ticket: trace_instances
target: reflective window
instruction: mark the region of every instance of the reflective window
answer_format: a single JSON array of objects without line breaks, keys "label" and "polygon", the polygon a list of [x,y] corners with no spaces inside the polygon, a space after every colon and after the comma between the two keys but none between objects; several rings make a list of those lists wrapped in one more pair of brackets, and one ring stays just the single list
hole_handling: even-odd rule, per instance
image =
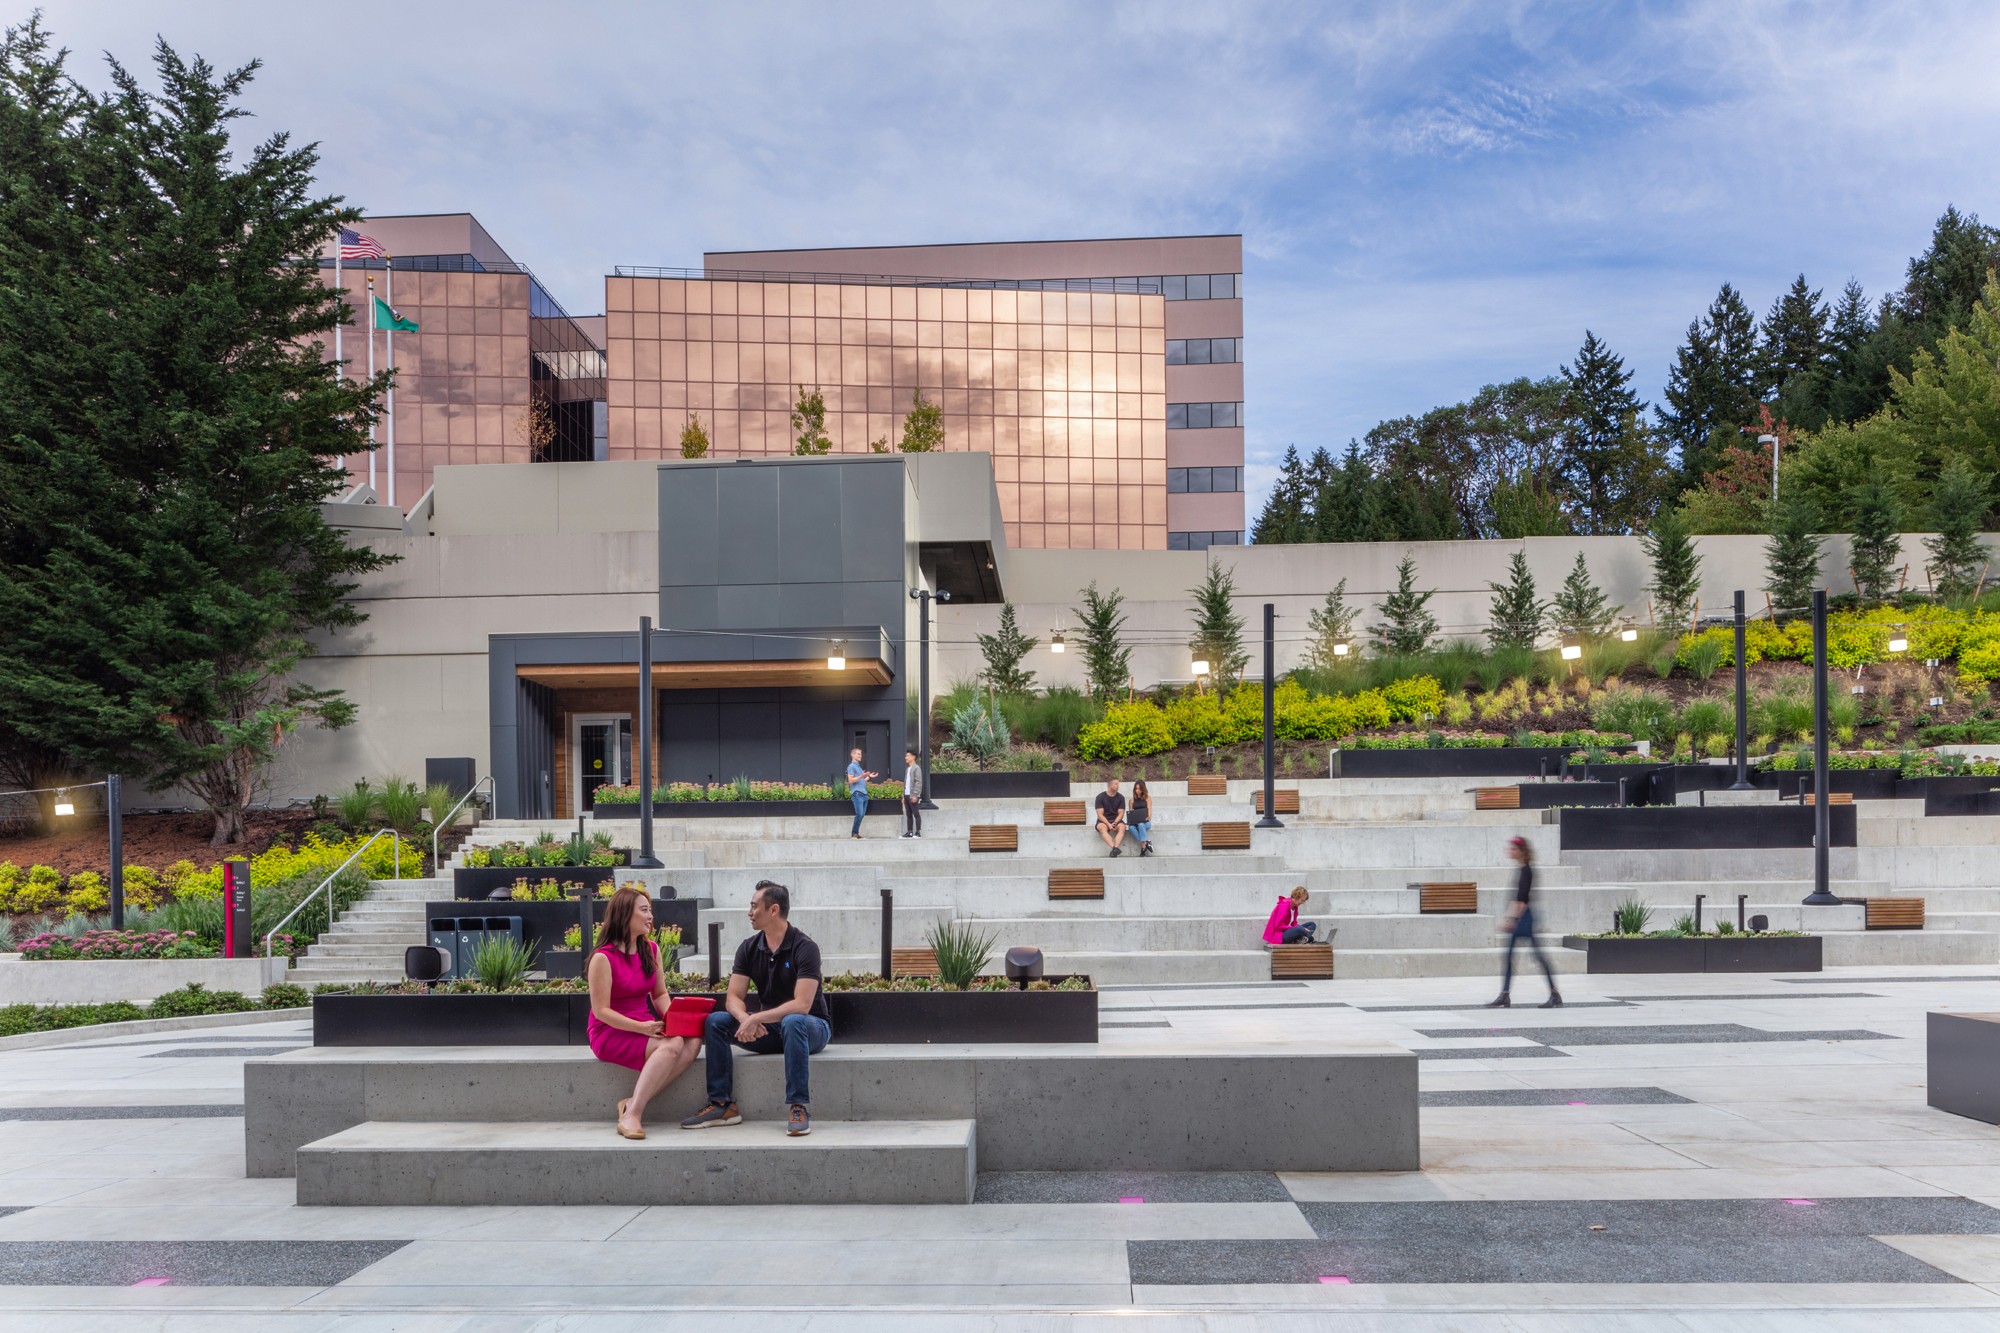
[{"label": "reflective window", "polygon": [[1242,490],[1242,468],[1232,466],[1219,467],[1168,468],[1168,493],[1205,493],[1238,492]]},{"label": "reflective window", "polygon": [[1205,550],[1212,546],[1230,546],[1241,545],[1241,531],[1188,531],[1178,532],[1170,531],[1167,535],[1169,550]]},{"label": "reflective window", "polygon": [[1214,338],[1210,339],[1169,339],[1165,341],[1167,365],[1234,364],[1242,360],[1242,340],[1237,338]]},{"label": "reflective window", "polygon": [[1187,299],[1186,283],[1187,279],[1181,276],[1165,276],[1162,281],[1163,294],[1165,299],[1175,301]]},{"label": "reflective window", "polygon": [[1166,412],[1168,429],[1196,429],[1237,427],[1244,424],[1242,405],[1239,401],[1215,403],[1168,403]]}]

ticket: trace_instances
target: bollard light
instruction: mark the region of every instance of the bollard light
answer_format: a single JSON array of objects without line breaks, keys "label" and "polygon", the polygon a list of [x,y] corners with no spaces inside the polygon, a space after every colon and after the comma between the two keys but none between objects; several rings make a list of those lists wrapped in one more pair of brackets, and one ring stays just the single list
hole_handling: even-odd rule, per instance
[{"label": "bollard light", "polygon": [[1563,661],[1572,661],[1579,660],[1582,655],[1582,649],[1580,645],[1563,645],[1560,650],[1560,655]]},{"label": "bollard light", "polygon": [[1627,627],[1621,631],[1620,637],[1622,641],[1629,642],[1636,642],[1639,636],[1639,631],[1633,627]]},{"label": "bollard light", "polygon": [[1350,644],[1343,642],[1334,644],[1333,652],[1336,657],[1343,657],[1350,654]]},{"label": "bollard light", "polygon": [[1888,641],[1887,648],[1889,652],[1900,653],[1908,650],[1908,641],[1906,637],[1900,634],[1891,637]]},{"label": "bollard light", "polygon": [[1192,663],[1193,674],[1198,677],[1210,675],[1210,663],[1204,659],[1195,659]]}]

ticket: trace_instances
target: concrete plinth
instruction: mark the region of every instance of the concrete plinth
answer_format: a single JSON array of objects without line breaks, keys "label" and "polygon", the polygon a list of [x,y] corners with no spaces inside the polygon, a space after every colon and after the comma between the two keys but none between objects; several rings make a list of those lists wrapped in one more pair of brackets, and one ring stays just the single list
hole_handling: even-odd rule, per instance
[{"label": "concrete plinth", "polygon": [[265,987],[287,979],[288,962],[285,958],[199,959],[22,960],[17,954],[0,957],[0,1004],[97,1004],[120,1001],[142,1004],[196,982],[211,991],[235,991],[255,998]]}]

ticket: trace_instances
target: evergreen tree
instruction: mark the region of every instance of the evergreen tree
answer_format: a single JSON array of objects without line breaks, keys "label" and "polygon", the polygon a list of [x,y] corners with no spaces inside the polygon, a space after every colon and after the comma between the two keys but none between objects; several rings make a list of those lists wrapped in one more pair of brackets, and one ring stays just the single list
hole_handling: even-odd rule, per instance
[{"label": "evergreen tree", "polygon": [[1583,564],[1583,551],[1577,551],[1575,562],[1549,606],[1549,626],[1567,643],[1583,643],[1602,638],[1609,633],[1622,608],[1613,606],[1600,587],[1591,581],[1589,568]]},{"label": "evergreen tree", "polygon": [[984,679],[992,689],[1003,694],[1026,694],[1032,691],[1035,673],[1022,668],[1021,664],[1038,644],[1038,639],[1024,635],[1019,626],[1015,609],[1011,602],[1004,602],[998,627],[994,634],[978,634],[977,638],[985,661]]},{"label": "evergreen tree", "polygon": [[1864,479],[1852,494],[1852,531],[1850,539],[1850,568],[1858,596],[1864,601],[1883,602],[1893,591],[1900,552],[1898,504],[1879,464],[1870,463]]},{"label": "evergreen tree", "polygon": [[690,413],[680,437],[680,446],[681,456],[685,459],[701,459],[708,457],[710,446],[709,438],[697,414]]},{"label": "evergreen tree", "polygon": [[1123,595],[1116,590],[1100,594],[1094,581],[1080,592],[1084,604],[1077,609],[1078,635],[1088,681],[1093,695],[1108,697],[1113,690],[1127,684],[1130,678],[1130,650],[1122,641],[1120,634],[1127,618],[1121,613]]},{"label": "evergreen tree", "polygon": [[1590,533],[1622,533],[1644,521],[1656,506],[1667,469],[1661,442],[1642,420],[1647,407],[1629,387],[1634,374],[1589,329],[1573,363],[1562,368],[1569,422],[1564,449],[1564,470],[1581,515],[1575,530]]},{"label": "evergreen tree", "polygon": [[1642,547],[1651,565],[1652,579],[1647,588],[1653,600],[1656,624],[1675,633],[1687,631],[1695,614],[1700,584],[1699,557],[1685,523],[1674,509],[1664,509],[1656,518],[1651,529],[1642,540]]},{"label": "evergreen tree", "polygon": [[1539,639],[1548,608],[1538,597],[1535,582],[1523,552],[1517,549],[1510,558],[1508,580],[1505,584],[1489,583],[1492,597],[1487,637],[1495,648],[1532,648]]},{"label": "evergreen tree", "polygon": [[1756,320],[1732,285],[1725,282],[1703,318],[1691,323],[1668,376],[1664,406],[1657,413],[1662,431],[1678,450],[1682,486],[1697,485],[1716,462],[1716,435],[1750,423],[1755,419],[1757,373]]},{"label": "evergreen tree", "polygon": [[1341,662],[1343,656],[1336,651],[1337,645],[1351,644],[1354,610],[1347,605],[1345,599],[1346,580],[1344,576],[1326,595],[1323,605],[1310,612],[1308,622],[1309,642],[1306,653],[1306,664],[1313,669],[1323,671],[1330,670]]},{"label": "evergreen tree", "polygon": [[1232,570],[1225,570],[1220,564],[1210,563],[1203,583],[1188,592],[1194,603],[1195,621],[1189,648],[1195,658],[1209,662],[1211,674],[1224,693],[1250,659],[1242,644],[1243,621],[1233,608],[1234,583]]},{"label": "evergreen tree", "polygon": [[1527,472],[1512,478],[1501,478],[1495,481],[1487,497],[1492,516],[1493,536],[1509,540],[1532,536],[1568,535],[1574,530],[1555,486]]},{"label": "evergreen tree", "polygon": [[1311,498],[1307,493],[1305,471],[1294,446],[1287,446],[1277,477],[1252,531],[1252,543],[1260,545],[1291,543],[1310,539],[1311,517],[1309,509]]},{"label": "evergreen tree", "polygon": [[[900,452],[911,453],[943,451],[945,443],[945,431],[941,404],[925,399],[920,388],[914,391],[911,410],[906,414],[898,447]],[[886,446],[877,452],[887,452]]]},{"label": "evergreen tree", "polygon": [[1989,557],[1980,535],[1991,496],[1988,480],[1961,457],[1953,457],[1944,465],[1932,492],[1932,520],[1936,535],[1923,541],[1930,558],[1926,568],[1936,593],[1941,599],[1956,601],[1977,595]]},{"label": "evergreen tree", "polygon": [[1811,288],[1801,273],[1785,294],[1775,300],[1762,325],[1758,349],[1759,377],[1766,397],[1775,399],[1798,387],[1819,370],[1829,351],[1828,312],[1819,291]]},{"label": "evergreen tree", "polygon": [[1378,651],[1390,654],[1412,654],[1424,652],[1438,632],[1438,623],[1426,606],[1436,590],[1417,591],[1414,585],[1415,561],[1407,556],[1399,563],[1397,588],[1380,602],[1378,611],[1383,619],[1370,630]]},{"label": "evergreen tree", "polygon": [[157,791],[178,785],[209,807],[217,845],[241,839],[244,814],[282,737],[304,725],[345,726],[355,708],[339,694],[292,679],[312,636],[359,624],[351,577],[390,562],[326,526],[319,508],[346,489],[345,457],[368,451],[367,428],[389,379],[343,380],[323,349],[344,308],[311,261],[358,212],[314,191],[315,152],[274,134],[236,163],[229,135],[256,64],[225,73],[157,44],[152,90],[114,61],[111,94],[99,97],[73,83],[38,20],[8,31],[0,48],[0,611],[0,744],[31,743],[95,771],[122,770]]},{"label": "evergreen tree", "polygon": [[1935,223],[1931,243],[1924,253],[1909,261],[1905,286],[1895,302],[1901,317],[1924,330],[1927,341],[1936,339],[1947,328],[1962,321],[1980,295],[1990,271],[2000,267],[2000,231],[1982,224],[1975,214],[1961,214],[1953,205]]},{"label": "evergreen tree", "polygon": [[1787,609],[1808,605],[1814,588],[1820,587],[1823,539],[1816,530],[1819,520],[1817,505],[1805,489],[1794,487],[1783,493],[1773,513],[1771,537],[1766,549],[1768,578],[1766,587],[1776,605]]},{"label": "evergreen tree", "polygon": [[796,433],[794,454],[798,456],[811,456],[826,455],[831,451],[832,443],[824,428],[826,411],[823,395],[817,387],[809,395],[802,385],[797,387],[797,398],[790,412],[791,425]]}]

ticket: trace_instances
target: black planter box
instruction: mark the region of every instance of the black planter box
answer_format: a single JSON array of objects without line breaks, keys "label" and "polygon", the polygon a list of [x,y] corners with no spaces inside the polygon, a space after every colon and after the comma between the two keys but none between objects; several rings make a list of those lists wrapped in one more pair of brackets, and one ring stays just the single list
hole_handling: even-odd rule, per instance
[{"label": "black planter box", "polygon": [[1990,1126],[2000,1120],[2000,1023],[1992,1015],[1932,1012],[1927,1014],[1927,1105],[1946,1112],[1975,1119]]},{"label": "black planter box", "polygon": [[1570,750],[1563,748],[1525,747],[1490,747],[1482,748],[1390,749],[1337,749],[1332,752],[1331,775],[1338,778],[1451,777],[1557,777]]},{"label": "black planter box", "polygon": [[[564,980],[576,978],[582,975],[585,955],[581,950],[556,949],[543,954],[539,960],[542,969],[549,980]],[[669,972],[678,971],[678,953],[666,959],[666,968]]]},{"label": "black planter box", "polygon": [[1546,809],[1562,806],[1611,806],[1617,803],[1619,796],[1617,784],[1599,781],[1577,781],[1573,782],[1533,782],[1520,784],[1520,809]]},{"label": "black planter box", "polygon": [[[315,1046],[581,1045],[587,1042],[588,996],[581,994],[476,995],[354,995],[329,993],[313,996],[313,1029]],[[1091,992],[829,992],[834,1043],[939,1044],[1096,1043],[1099,995]]]},{"label": "black planter box", "polygon": [[[534,950],[538,960],[544,960],[552,950],[558,950],[568,927],[581,924],[577,899],[568,899],[561,902],[493,902],[486,905],[481,917],[519,917],[522,923],[522,944]],[[708,899],[653,899],[655,927],[679,926],[685,950],[694,947],[700,909],[713,903]],[[426,920],[452,916],[465,912],[459,900],[426,902]],[[592,899],[592,923],[601,922],[608,899]]]},{"label": "black planter box", "polygon": [[[1643,849],[1811,848],[1817,810],[1810,807],[1767,807],[1745,806],[1697,807],[1661,806],[1619,809],[1567,809],[1559,811],[1560,845],[1564,851]],[[1851,806],[1829,806],[1831,846],[1856,846],[1856,810]]]},{"label": "black planter box", "polygon": [[1034,772],[1010,772],[934,773],[930,775],[930,794],[933,799],[1016,799],[1067,798],[1070,793],[1070,774],[1066,769]]},{"label": "black planter box", "polygon": [[1587,952],[1587,973],[1598,974],[1821,972],[1822,942],[1819,936],[1774,937],[1739,935],[1666,938],[1605,939],[1564,936],[1563,946]]},{"label": "black planter box", "polygon": [[[1833,769],[1828,772],[1829,792],[1850,794],[1857,799],[1890,799],[1902,795],[1903,779],[1896,769]],[[1768,775],[1782,800],[1797,801],[1802,793],[1814,790],[1814,775],[1810,770],[1802,771],[1774,771]],[[2000,787],[2000,779],[1989,779],[1996,787]]]},{"label": "black planter box", "polygon": [[[770,816],[852,816],[852,803],[844,797],[824,800],[721,802],[697,801],[655,802],[654,819],[727,818]],[[640,804],[634,803],[599,803],[592,812],[594,818],[639,820]],[[870,799],[866,808],[869,815],[900,815],[900,800]]]},{"label": "black planter box", "polygon": [[526,879],[532,884],[545,879],[581,883],[594,891],[597,885],[614,882],[620,867],[513,867],[455,868],[452,872],[454,897],[466,901],[495,901],[489,898],[494,890],[510,890],[518,879]]},{"label": "black planter box", "polygon": [[1938,776],[1910,780],[1910,784],[1923,783],[1924,815],[1929,816],[1980,815],[2000,814],[2000,777]]}]

